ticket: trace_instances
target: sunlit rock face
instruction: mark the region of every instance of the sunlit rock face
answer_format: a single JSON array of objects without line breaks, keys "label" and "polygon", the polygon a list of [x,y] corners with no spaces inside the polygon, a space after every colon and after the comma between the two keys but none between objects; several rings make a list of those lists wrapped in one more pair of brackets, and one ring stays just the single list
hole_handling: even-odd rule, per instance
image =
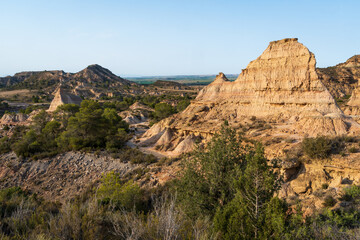
[{"label": "sunlit rock face", "polygon": [[315,115],[319,116],[334,113],[341,114],[341,110],[337,106],[332,96],[318,78],[315,68],[316,62],[314,55],[302,44],[295,39],[283,39],[283,40],[271,42],[262,55],[248,65],[234,82],[227,81],[221,73],[214,82],[200,92],[196,99],[199,102],[203,102],[226,103],[225,114],[232,113],[239,115],[266,116],[280,114],[288,116],[295,115]]},{"label": "sunlit rock face", "polygon": [[[232,126],[236,126],[244,122],[248,118],[259,118],[274,125],[285,124],[279,131],[303,136],[330,135],[339,135],[349,133],[354,125],[359,126],[353,120],[344,117],[343,113],[337,105],[333,97],[318,77],[316,70],[316,61],[314,55],[302,44],[295,38],[290,38],[271,42],[265,51],[255,60],[251,62],[241,73],[235,81],[229,81],[224,74],[220,73],[212,83],[201,90],[196,98],[182,113],[175,115],[156,124],[144,134],[143,141],[145,145],[155,144],[160,149],[157,140],[161,139],[162,150],[179,153],[182,148],[190,152],[193,142],[208,140],[220,127],[225,119]],[[167,132],[167,129],[171,129],[171,139],[164,143],[163,134]]]}]

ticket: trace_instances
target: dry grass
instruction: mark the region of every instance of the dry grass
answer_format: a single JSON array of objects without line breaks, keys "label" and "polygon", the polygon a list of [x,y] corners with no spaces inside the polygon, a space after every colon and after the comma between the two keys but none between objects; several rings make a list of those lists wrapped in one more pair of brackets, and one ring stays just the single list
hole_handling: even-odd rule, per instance
[{"label": "dry grass", "polygon": [[34,93],[27,89],[21,89],[19,90],[2,91],[0,91],[0,97],[5,97],[3,98],[11,97],[15,95],[24,96],[29,96],[34,94]]}]

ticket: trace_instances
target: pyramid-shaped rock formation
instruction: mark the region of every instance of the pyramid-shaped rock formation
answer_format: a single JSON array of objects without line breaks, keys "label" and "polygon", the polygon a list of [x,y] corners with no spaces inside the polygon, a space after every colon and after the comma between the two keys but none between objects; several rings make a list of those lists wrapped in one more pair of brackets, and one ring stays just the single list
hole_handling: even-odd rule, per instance
[{"label": "pyramid-shaped rock formation", "polygon": [[318,78],[315,69],[316,61],[314,55],[303,45],[295,39],[286,39],[272,42],[259,58],[252,62],[244,69],[235,82],[229,82],[221,73],[214,82],[200,92],[196,99],[198,102],[207,103],[215,102],[217,103],[230,101],[234,104],[229,105],[228,110],[239,115],[266,116],[280,114],[280,113],[288,116],[301,115],[321,116],[334,113],[341,114],[341,110],[337,106],[333,98],[326,88]]},{"label": "pyramid-shaped rock formation", "polygon": [[63,104],[73,104],[80,105],[82,101],[82,98],[76,95],[72,94],[64,89],[60,86],[56,91],[54,95],[54,99],[52,101],[48,110],[50,112],[52,112],[56,110],[58,106],[62,105]]},{"label": "pyramid-shaped rock formation", "polygon": [[[302,135],[328,135],[336,135],[346,133],[354,122],[350,119],[346,119],[330,93],[319,79],[316,70],[316,61],[314,55],[302,44],[294,38],[271,42],[262,55],[248,65],[234,82],[229,81],[224,74],[220,73],[212,83],[199,92],[198,96],[182,113],[166,119],[155,125],[144,134],[143,143],[153,143],[165,133],[167,129],[171,129],[174,136],[172,140],[174,144],[170,150],[178,149],[176,145],[183,145],[178,139],[183,139],[187,143],[194,142],[194,138],[207,139],[218,129],[225,119],[232,125],[247,117],[261,118],[271,122],[289,122],[293,132]],[[190,134],[193,141],[188,141]]]}]

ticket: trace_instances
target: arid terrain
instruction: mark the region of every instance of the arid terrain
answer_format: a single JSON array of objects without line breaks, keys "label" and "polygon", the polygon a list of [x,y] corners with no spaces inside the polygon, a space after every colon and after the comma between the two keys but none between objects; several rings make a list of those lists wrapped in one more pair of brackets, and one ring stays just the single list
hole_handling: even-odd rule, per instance
[{"label": "arid terrain", "polygon": [[334,210],[357,206],[354,199],[345,198],[347,189],[360,185],[360,126],[359,122],[360,104],[360,56],[356,55],[335,66],[326,68],[316,68],[315,55],[295,37],[271,42],[258,58],[250,62],[235,80],[230,81],[222,72],[208,86],[186,85],[173,81],[159,80],[150,84],[142,85],[119,77],[98,65],[92,65],[75,74],[60,71],[24,72],[0,79],[1,118],[0,123],[0,187],[4,189],[16,187],[49,201],[56,201],[64,204],[79,197],[99,192],[106,186],[109,177],[115,174],[122,182],[131,181],[144,191],[153,191],[164,188],[175,181],[187,167],[184,163],[196,157],[192,151],[212,153],[209,145],[225,126],[240,133],[243,144],[248,143],[253,146],[261,142],[268,164],[273,160],[279,161],[278,171],[281,175],[282,181],[275,194],[293,209],[300,204],[303,216],[311,216],[327,206]]}]

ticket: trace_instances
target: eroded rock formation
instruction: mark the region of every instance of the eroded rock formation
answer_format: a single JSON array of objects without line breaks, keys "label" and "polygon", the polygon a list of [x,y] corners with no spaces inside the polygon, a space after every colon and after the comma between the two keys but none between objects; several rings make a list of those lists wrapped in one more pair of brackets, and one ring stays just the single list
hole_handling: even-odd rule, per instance
[{"label": "eroded rock formation", "polygon": [[60,86],[57,90],[54,95],[54,99],[52,101],[48,110],[50,112],[52,112],[56,110],[58,106],[62,105],[63,104],[73,104],[80,105],[82,101],[82,98],[71,93],[65,90]]},{"label": "eroded rock formation", "polygon": [[[141,145],[159,145],[156,141],[161,141],[163,151],[171,151],[176,154],[190,150],[196,141],[209,139],[225,120],[235,127],[241,125],[249,118],[263,119],[275,128],[273,134],[286,133],[295,135],[296,137],[308,135],[313,136],[320,135],[339,135],[351,132],[358,128],[357,123],[350,118],[345,117],[328,90],[320,80],[316,71],[316,61],[314,55],[302,44],[295,38],[272,41],[262,55],[248,65],[234,82],[229,81],[224,74],[220,73],[212,83],[199,92],[198,96],[182,113],[175,115],[156,124],[144,134]],[[163,136],[166,132],[166,139],[170,139],[168,128],[172,134],[171,140],[165,143]]]},{"label": "eroded rock formation", "polygon": [[352,92],[352,94],[349,100],[346,104],[344,108],[344,112],[349,115],[351,115],[357,118],[359,118],[360,114],[360,85],[358,85]]}]

